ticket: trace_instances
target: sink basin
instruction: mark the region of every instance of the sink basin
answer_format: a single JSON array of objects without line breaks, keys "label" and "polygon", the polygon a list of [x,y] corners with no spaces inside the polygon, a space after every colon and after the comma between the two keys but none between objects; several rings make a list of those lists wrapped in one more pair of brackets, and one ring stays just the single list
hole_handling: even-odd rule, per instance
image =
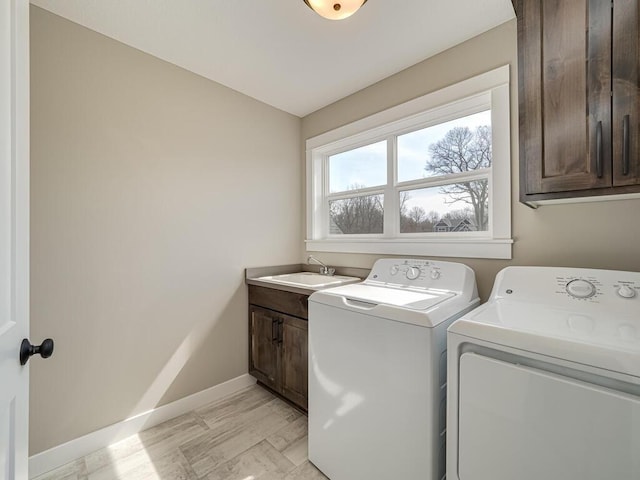
[{"label": "sink basin", "polygon": [[331,276],[310,272],[295,273],[261,277],[255,279],[261,281],[278,284],[293,286],[310,289],[317,289],[334,286],[344,285],[344,284],[360,282],[362,280],[357,277],[341,276],[337,275]]}]

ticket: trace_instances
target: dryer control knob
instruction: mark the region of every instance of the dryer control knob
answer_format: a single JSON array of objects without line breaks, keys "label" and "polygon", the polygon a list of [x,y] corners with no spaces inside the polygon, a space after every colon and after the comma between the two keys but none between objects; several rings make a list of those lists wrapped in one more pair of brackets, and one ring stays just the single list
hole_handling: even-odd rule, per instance
[{"label": "dryer control knob", "polygon": [[390,269],[390,273],[392,276],[397,274],[399,270],[399,269],[398,265],[393,265]]},{"label": "dryer control knob", "polygon": [[621,297],[631,299],[629,298],[634,298],[636,295],[636,290],[632,288],[627,285],[622,285],[617,291],[618,295]]},{"label": "dryer control knob", "polygon": [[440,278],[441,274],[440,271],[436,270],[432,270],[430,275],[431,279],[436,280],[439,278]]},{"label": "dryer control knob", "polygon": [[594,296],[596,293],[596,287],[590,282],[586,280],[581,279],[577,279],[569,282],[566,286],[566,291],[572,296],[576,298],[588,298]]}]

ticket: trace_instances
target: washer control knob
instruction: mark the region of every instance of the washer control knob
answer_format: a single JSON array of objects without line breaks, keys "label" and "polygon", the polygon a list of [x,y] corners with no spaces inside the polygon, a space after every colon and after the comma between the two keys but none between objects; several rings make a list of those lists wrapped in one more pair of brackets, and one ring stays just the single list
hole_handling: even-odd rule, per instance
[{"label": "washer control knob", "polygon": [[399,267],[396,265],[395,265],[390,268],[390,273],[392,276],[397,274],[399,270]]},{"label": "washer control knob", "polygon": [[579,298],[588,298],[594,296],[596,292],[596,287],[590,282],[586,280],[581,279],[577,279],[569,282],[566,286],[566,290],[572,297]]},{"label": "washer control knob", "polygon": [[431,279],[436,280],[439,278],[440,278],[441,274],[440,271],[436,270],[432,270],[430,275]]},{"label": "washer control knob", "polygon": [[628,298],[626,299],[634,298],[636,295],[636,290],[627,285],[622,285],[617,291],[618,295],[623,298]]},{"label": "washer control knob", "polygon": [[406,272],[406,278],[410,280],[414,280],[418,278],[420,274],[420,269],[416,267],[409,267]]}]

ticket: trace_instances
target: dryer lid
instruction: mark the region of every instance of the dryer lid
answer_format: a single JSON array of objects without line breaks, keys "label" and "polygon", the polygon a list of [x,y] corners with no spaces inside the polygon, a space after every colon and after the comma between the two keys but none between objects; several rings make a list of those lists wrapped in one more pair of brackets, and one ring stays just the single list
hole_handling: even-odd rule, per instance
[{"label": "dryer lid", "polygon": [[627,314],[588,310],[573,310],[552,306],[499,299],[475,309],[449,328],[449,332],[513,348],[634,376],[640,378],[640,316]]}]

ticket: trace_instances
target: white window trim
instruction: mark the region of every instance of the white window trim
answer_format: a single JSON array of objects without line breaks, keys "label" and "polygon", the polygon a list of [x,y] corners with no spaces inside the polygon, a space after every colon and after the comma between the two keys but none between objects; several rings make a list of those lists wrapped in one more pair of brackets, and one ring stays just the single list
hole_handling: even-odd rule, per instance
[{"label": "white window trim", "polygon": [[[307,203],[307,234],[306,247],[309,251],[434,256],[508,259],[512,259],[510,165],[510,130],[509,65],[485,73],[309,139],[306,141]],[[396,135],[404,129],[415,130],[415,126],[423,117],[427,125],[441,123],[463,112],[475,113],[488,105],[492,108],[492,167],[489,174],[490,190],[490,226],[488,232],[479,232],[462,237],[442,234],[432,235],[416,235],[404,234],[399,238],[394,228],[385,229],[385,235],[336,236],[328,234],[324,204],[326,175],[324,158],[332,154],[351,149]],[[385,208],[394,208],[388,201],[394,202],[395,195],[385,196]],[[422,182],[417,180],[393,185],[410,186]],[[389,142],[389,149],[396,147]]]}]

